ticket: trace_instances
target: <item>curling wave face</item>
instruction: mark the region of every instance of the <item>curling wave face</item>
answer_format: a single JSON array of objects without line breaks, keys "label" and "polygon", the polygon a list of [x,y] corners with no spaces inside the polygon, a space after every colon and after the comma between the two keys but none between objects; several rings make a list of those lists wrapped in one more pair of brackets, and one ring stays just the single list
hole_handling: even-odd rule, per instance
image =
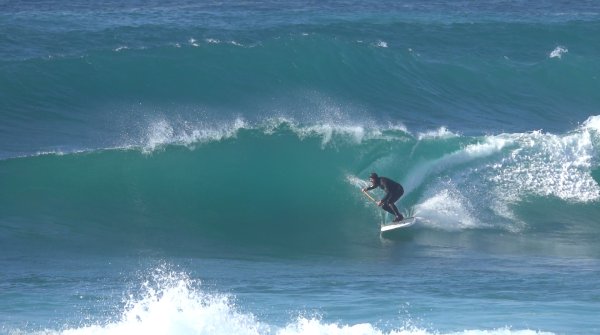
[{"label": "curling wave face", "polygon": [[534,132],[471,137],[453,133],[444,128],[433,132],[413,134],[401,125],[380,126],[346,125],[303,125],[290,119],[271,119],[256,125],[240,119],[219,128],[204,128],[202,124],[178,123],[161,120],[148,126],[146,135],[135,142],[115,148],[68,153],[48,153],[0,161],[0,172],[5,176],[0,195],[0,220],[16,227],[3,240],[15,242],[32,234],[76,244],[107,240],[114,242],[137,241],[141,247],[158,243],[162,233],[193,243],[193,239],[184,236],[199,236],[212,241],[224,239],[245,243],[283,244],[306,248],[322,245],[330,233],[341,237],[337,246],[365,239],[364,229],[370,229],[368,222],[384,220],[377,209],[369,206],[358,190],[365,185],[366,176],[372,171],[394,178],[405,186],[406,193],[399,204],[422,219],[423,226],[438,230],[491,229],[516,233],[540,229],[546,221],[526,212],[541,207],[549,209],[547,215],[559,214],[552,206],[557,202],[561,204],[561,213],[571,215],[593,214],[600,199],[600,187],[594,177],[598,167],[598,117],[592,117],[579,127],[565,134]]}]

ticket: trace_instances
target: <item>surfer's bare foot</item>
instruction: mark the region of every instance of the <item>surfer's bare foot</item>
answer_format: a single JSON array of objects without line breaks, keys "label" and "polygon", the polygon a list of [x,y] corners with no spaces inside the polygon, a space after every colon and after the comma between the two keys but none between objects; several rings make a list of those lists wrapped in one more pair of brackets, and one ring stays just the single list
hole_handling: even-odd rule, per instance
[{"label": "surfer's bare foot", "polygon": [[398,222],[403,220],[403,216],[401,214],[400,216],[396,216],[394,220],[392,221],[394,222]]}]

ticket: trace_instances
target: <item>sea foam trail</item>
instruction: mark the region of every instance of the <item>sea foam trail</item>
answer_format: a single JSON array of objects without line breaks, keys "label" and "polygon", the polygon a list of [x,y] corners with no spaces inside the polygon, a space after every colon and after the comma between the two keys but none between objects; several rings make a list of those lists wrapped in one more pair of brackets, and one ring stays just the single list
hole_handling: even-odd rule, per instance
[{"label": "sea foam trail", "polygon": [[279,326],[263,322],[250,312],[241,312],[231,296],[203,292],[198,282],[189,278],[188,274],[172,271],[162,267],[155,270],[151,279],[143,281],[139,294],[130,294],[117,319],[100,323],[62,329],[37,331],[30,332],[17,329],[9,330],[8,334],[15,335],[33,334],[38,335],[115,335],[119,334],[162,335],[168,334],[179,335],[195,334],[226,335],[312,335],[316,334],[329,335],[452,335],[550,335],[554,333],[530,330],[514,330],[507,328],[488,330],[471,329],[453,332],[440,332],[411,325],[409,320],[400,328],[389,330],[383,330],[369,323],[349,324],[324,322],[321,318],[299,316],[285,325]]}]

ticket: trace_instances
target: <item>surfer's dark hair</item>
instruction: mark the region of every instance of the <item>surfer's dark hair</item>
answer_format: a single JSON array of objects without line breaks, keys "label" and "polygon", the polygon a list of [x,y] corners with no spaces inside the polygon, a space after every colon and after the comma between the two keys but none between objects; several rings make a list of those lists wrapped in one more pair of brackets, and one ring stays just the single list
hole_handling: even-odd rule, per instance
[{"label": "surfer's dark hair", "polygon": [[376,180],[380,179],[378,178],[380,177],[376,174],[378,173],[373,172],[370,174],[370,178],[372,178]]}]

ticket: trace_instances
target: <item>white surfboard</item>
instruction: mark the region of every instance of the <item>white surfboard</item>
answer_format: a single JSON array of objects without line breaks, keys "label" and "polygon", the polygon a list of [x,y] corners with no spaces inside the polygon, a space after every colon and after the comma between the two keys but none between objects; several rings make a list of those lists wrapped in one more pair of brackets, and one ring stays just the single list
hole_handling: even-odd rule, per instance
[{"label": "white surfboard", "polygon": [[383,236],[391,234],[400,231],[405,228],[407,228],[415,224],[416,220],[415,221],[415,217],[408,217],[401,221],[383,225],[381,227],[381,235]]}]

